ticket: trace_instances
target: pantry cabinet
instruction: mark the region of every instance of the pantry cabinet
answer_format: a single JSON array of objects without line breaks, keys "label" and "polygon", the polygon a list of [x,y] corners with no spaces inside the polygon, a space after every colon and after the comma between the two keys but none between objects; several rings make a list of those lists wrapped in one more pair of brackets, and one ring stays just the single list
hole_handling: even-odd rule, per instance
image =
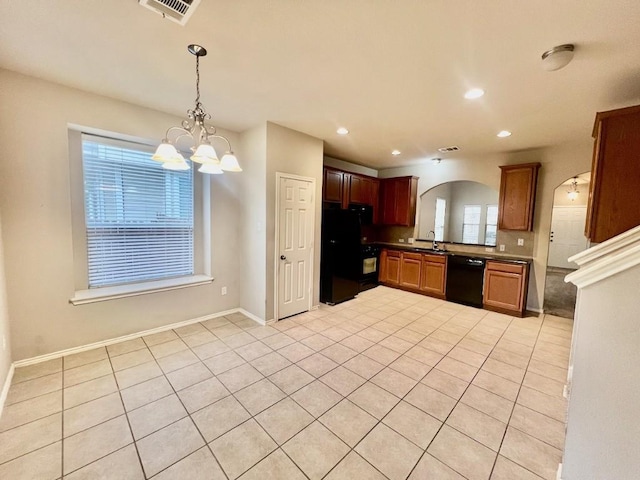
[{"label": "pantry cabinet", "polygon": [[610,111],[597,113],[593,133],[595,139],[591,175],[591,180],[585,229],[585,235],[594,243],[603,242],[640,224],[640,208],[638,204],[638,193],[640,189],[640,105]]}]

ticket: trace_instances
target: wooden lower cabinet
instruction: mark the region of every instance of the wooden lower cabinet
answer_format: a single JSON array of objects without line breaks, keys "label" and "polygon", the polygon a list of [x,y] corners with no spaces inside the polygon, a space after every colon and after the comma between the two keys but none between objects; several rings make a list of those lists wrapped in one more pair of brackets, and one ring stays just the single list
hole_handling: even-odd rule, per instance
[{"label": "wooden lower cabinet", "polygon": [[401,257],[402,261],[400,271],[400,285],[407,288],[418,289],[420,288],[421,273],[422,258],[422,254],[418,253],[413,253],[403,252]]},{"label": "wooden lower cabinet", "polygon": [[521,317],[525,314],[528,283],[528,264],[520,264],[506,263],[495,261],[487,261],[485,269],[484,286],[484,294],[483,305],[486,309],[508,314],[516,315]]},{"label": "wooden lower cabinet", "polygon": [[398,286],[400,282],[401,252],[397,251],[391,251],[384,249],[381,255],[381,269],[379,277],[379,282],[394,286]]},{"label": "wooden lower cabinet", "polygon": [[423,254],[422,259],[420,285],[420,290],[430,295],[444,299],[445,297],[446,275],[447,257],[443,255],[437,255]]}]

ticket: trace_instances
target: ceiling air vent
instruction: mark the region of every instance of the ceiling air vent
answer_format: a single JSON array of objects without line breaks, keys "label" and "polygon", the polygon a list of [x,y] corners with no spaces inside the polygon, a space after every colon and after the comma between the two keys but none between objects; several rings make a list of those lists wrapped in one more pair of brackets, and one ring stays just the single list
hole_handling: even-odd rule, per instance
[{"label": "ceiling air vent", "polygon": [[444,153],[459,151],[461,149],[457,146],[451,146],[447,147],[443,147],[438,149],[439,152]]},{"label": "ceiling air vent", "polygon": [[163,16],[163,17],[173,21],[181,25],[185,25],[188,20],[193,13],[200,2],[200,0],[138,0],[139,4]]}]

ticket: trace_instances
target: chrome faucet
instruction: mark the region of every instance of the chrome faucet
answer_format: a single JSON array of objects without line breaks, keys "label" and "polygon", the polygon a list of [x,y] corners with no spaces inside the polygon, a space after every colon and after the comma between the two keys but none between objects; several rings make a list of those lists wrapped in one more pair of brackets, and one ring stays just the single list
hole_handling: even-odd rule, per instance
[{"label": "chrome faucet", "polygon": [[427,234],[427,239],[428,241],[428,237],[431,233],[433,236],[432,247],[434,251],[438,251],[439,249],[438,243],[437,242],[435,238],[435,232],[433,231],[429,231]]}]

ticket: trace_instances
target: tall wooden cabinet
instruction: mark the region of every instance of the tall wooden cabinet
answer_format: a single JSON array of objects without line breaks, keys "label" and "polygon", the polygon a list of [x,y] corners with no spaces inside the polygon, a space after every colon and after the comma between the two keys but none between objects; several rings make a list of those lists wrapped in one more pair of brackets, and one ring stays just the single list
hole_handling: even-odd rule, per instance
[{"label": "tall wooden cabinet", "polygon": [[593,133],[595,140],[585,234],[593,243],[600,243],[640,224],[640,136],[640,105],[611,111],[597,113]]},{"label": "tall wooden cabinet", "polygon": [[501,178],[499,204],[498,229],[503,230],[531,231],[533,227],[533,219],[538,171],[541,165],[540,163],[530,163],[517,165],[501,166]]}]

